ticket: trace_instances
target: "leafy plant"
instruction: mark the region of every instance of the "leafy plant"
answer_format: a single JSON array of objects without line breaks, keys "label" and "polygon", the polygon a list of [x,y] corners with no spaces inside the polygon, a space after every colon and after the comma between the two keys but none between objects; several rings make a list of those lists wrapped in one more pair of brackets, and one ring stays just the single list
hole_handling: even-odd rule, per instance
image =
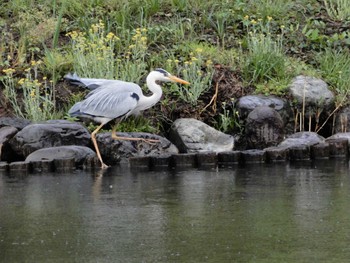
[{"label": "leafy plant", "polygon": [[242,126],[240,122],[240,117],[238,112],[234,107],[233,101],[229,103],[225,103],[227,102],[222,103],[222,111],[223,112],[218,115],[218,119],[215,124],[215,128],[225,133],[232,132],[235,130],[239,130],[240,131],[242,130]]}]

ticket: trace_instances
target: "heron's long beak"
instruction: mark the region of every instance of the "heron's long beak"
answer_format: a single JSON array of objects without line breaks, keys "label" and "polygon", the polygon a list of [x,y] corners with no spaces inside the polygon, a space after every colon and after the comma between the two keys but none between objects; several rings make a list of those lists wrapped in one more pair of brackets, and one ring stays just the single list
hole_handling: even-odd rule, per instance
[{"label": "heron's long beak", "polygon": [[169,79],[173,82],[177,82],[182,84],[189,85],[190,83],[182,79],[175,76],[169,76]]}]

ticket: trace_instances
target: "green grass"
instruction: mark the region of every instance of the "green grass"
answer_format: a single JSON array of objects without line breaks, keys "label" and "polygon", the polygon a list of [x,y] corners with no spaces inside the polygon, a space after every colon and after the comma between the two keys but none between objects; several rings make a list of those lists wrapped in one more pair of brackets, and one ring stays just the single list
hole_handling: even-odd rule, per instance
[{"label": "green grass", "polygon": [[[166,101],[174,101],[200,111],[204,93],[214,94],[214,78],[215,68],[230,68],[240,78],[244,87],[254,88],[256,93],[284,95],[290,80],[298,74],[320,75],[328,82],[338,98],[348,97],[349,56],[350,34],[348,30],[350,2],[343,0],[296,0],[262,0],[254,1],[232,0],[226,1],[206,0],[132,0],[108,1],[84,0],[77,1],[69,0],[16,0],[0,2],[0,83],[7,91],[5,100],[17,115],[37,120],[64,116],[64,112],[57,112],[57,104],[66,101],[64,108],[69,108],[74,101],[57,98],[56,89],[62,85],[62,77],[69,71],[74,71],[85,77],[117,78],[138,83],[143,86],[148,71],[161,66],[193,83],[188,89],[178,86],[171,86],[164,92],[166,97],[162,106],[173,110],[174,105],[165,105]],[[31,67],[31,61],[43,61],[36,69],[36,76],[31,79],[43,83],[44,77],[51,87],[49,98],[41,91],[36,93],[50,102],[53,107],[43,107],[47,104],[36,101],[25,93],[26,87],[19,84],[21,79],[27,79],[27,69]],[[232,112],[220,106],[228,101],[221,101],[217,98],[218,109],[212,123],[219,119],[223,130],[227,129],[230,116],[235,117]],[[32,116],[39,108],[46,113],[39,116]],[[196,51],[201,50],[200,55]],[[20,104],[15,102],[24,101]]]}]

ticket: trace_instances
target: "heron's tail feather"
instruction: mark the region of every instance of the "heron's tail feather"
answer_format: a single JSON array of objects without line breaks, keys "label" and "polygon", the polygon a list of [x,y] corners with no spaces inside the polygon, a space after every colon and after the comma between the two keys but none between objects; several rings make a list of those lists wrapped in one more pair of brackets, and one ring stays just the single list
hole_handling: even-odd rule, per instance
[{"label": "heron's tail feather", "polygon": [[104,80],[102,79],[84,78],[79,77],[76,73],[70,74],[72,73],[68,73],[64,78],[68,80],[71,84],[79,86],[89,88],[87,89],[93,90],[99,87]]},{"label": "heron's tail feather", "polygon": [[69,73],[63,77],[66,79],[72,84],[79,86],[86,87],[86,85],[79,76],[75,73],[71,74],[72,73]]}]

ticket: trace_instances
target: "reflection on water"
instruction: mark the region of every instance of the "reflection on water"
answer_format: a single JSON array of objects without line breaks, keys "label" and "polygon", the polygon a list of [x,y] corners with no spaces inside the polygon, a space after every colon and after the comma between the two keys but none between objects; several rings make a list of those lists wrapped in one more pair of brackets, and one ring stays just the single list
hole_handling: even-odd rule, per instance
[{"label": "reflection on water", "polygon": [[171,171],[134,171],[124,167],[114,167],[105,172],[78,171],[70,174],[22,175],[9,176],[0,173],[0,246],[1,262],[347,262],[350,257],[350,178],[348,161],[338,160],[312,163],[257,165],[227,169]]}]

